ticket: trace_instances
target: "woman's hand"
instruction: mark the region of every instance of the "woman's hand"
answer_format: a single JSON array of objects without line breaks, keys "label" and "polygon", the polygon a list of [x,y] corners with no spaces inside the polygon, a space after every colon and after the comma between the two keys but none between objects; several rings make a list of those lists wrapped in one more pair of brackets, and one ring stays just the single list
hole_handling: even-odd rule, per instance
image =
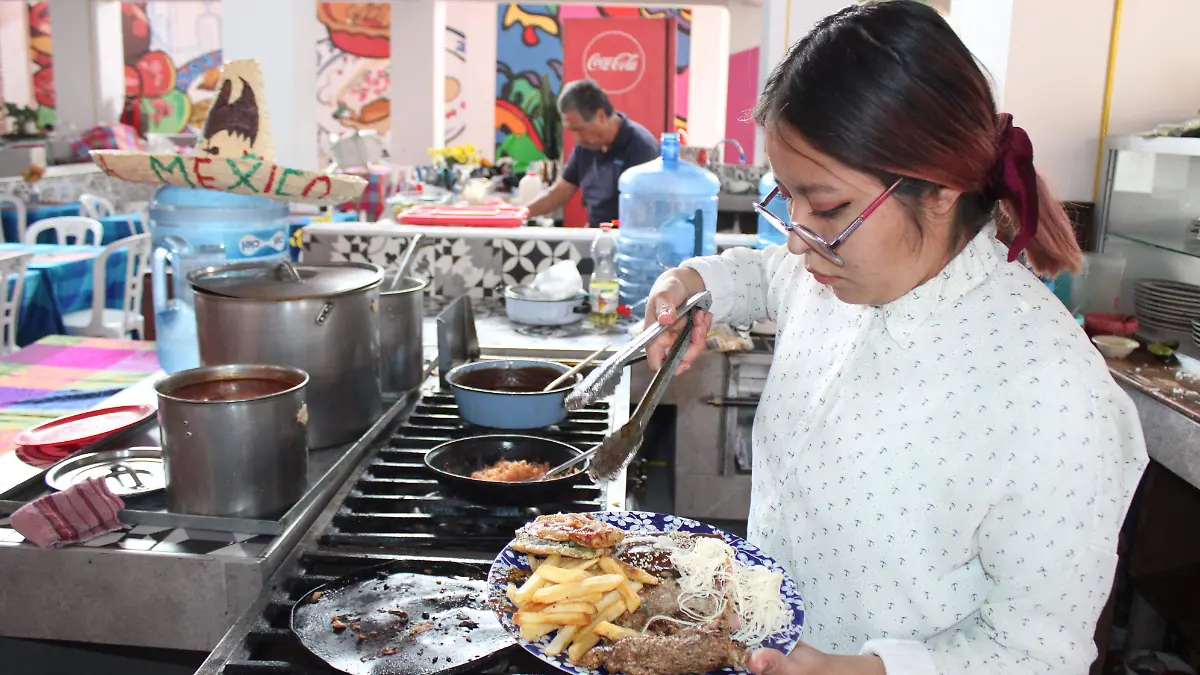
[{"label": "woman's hand", "polygon": [[754,675],[887,675],[879,656],[842,656],[818,651],[801,642],[787,657],[774,650],[758,650],[750,654],[750,662],[746,664]]},{"label": "woman's hand", "polygon": [[825,654],[801,642],[787,656],[775,650],[765,649],[757,650],[750,655],[748,669],[755,675],[886,675],[884,664],[878,657],[871,655],[849,656]]},{"label": "woman's hand", "polygon": [[[647,346],[646,351],[650,368],[656,371],[660,368],[668,352],[684,327],[685,321],[676,317],[676,308],[695,294],[705,290],[704,282],[698,273],[688,268],[677,268],[663,273],[654,284],[648,297],[646,317],[644,327],[648,328],[655,322],[671,327]],[[686,372],[694,360],[704,351],[708,333],[712,325],[713,316],[710,312],[696,311],[694,315],[694,324],[687,349],[676,371],[677,375]]]}]

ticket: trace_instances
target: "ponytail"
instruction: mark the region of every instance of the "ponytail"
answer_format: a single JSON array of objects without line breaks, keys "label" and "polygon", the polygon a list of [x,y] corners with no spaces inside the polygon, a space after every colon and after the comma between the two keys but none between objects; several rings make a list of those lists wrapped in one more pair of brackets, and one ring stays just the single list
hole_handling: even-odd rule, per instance
[{"label": "ponytail", "polygon": [[1002,235],[1011,236],[1008,259],[1013,262],[1024,249],[1028,260],[1036,273],[1046,276],[1055,276],[1064,271],[1078,271],[1082,255],[1071,224],[1064,210],[1034,168],[1032,143],[1023,128],[1013,126],[1011,114],[1003,113],[998,116],[997,158],[987,183],[988,196],[998,201],[1005,225],[997,231]]}]

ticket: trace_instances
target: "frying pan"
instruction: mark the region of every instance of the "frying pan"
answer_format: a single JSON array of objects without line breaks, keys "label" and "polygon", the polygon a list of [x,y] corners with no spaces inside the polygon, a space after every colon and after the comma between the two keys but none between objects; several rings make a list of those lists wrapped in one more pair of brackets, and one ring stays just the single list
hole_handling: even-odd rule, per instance
[{"label": "frying pan", "polygon": [[[352,675],[449,675],[486,666],[515,644],[499,622],[487,599],[486,572],[455,561],[427,561],[399,560],[336,579],[306,594],[292,607],[291,630],[307,650],[337,670]],[[334,632],[332,618],[339,616],[348,627]],[[396,648],[395,654],[383,655],[384,648]],[[407,613],[406,617],[388,611]],[[369,636],[359,640],[357,634]]]},{"label": "frying pan", "polygon": [[425,455],[425,464],[432,471],[443,488],[458,497],[476,503],[522,506],[564,501],[576,501],[576,486],[585,479],[584,466],[578,472],[542,481],[514,482],[491,481],[471,478],[470,474],[504,459],[547,463],[554,467],[580,454],[580,450],[569,444],[545,438],[516,435],[489,435],[463,438],[449,441],[435,447]]}]

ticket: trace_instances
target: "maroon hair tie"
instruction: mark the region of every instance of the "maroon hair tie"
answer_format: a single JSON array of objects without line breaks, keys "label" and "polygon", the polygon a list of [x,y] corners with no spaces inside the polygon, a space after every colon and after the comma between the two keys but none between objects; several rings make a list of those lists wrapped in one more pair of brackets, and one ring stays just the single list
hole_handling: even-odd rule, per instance
[{"label": "maroon hair tie", "polygon": [[999,200],[1006,200],[1013,204],[1019,218],[1019,229],[1009,246],[1008,261],[1013,262],[1036,235],[1039,213],[1039,198],[1036,172],[1033,165],[1033,148],[1028,134],[1021,128],[1013,125],[1011,114],[1001,112],[998,116],[998,154],[990,175],[987,187],[987,193]]}]

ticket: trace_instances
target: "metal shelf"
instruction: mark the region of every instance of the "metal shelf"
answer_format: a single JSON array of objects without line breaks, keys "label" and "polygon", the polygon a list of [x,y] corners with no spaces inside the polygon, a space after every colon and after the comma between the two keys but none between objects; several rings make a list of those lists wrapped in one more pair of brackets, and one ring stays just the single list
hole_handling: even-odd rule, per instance
[{"label": "metal shelf", "polygon": [[1200,156],[1200,138],[1176,137],[1160,137],[1129,135],[1109,136],[1107,140],[1107,147],[1111,150],[1143,152],[1143,153]]},{"label": "metal shelf", "polygon": [[1133,233],[1110,231],[1106,235],[1121,240],[1193,257],[1200,258],[1200,239],[1195,238],[1180,234],[1163,234]]}]

